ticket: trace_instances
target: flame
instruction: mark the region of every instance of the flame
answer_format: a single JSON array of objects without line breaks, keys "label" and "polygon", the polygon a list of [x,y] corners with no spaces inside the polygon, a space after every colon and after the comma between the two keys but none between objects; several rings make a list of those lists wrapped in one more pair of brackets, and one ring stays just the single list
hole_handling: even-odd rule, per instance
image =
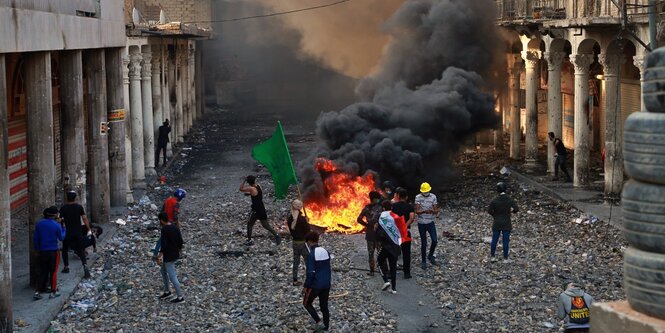
[{"label": "flame", "polygon": [[361,177],[351,175],[342,171],[331,161],[320,157],[316,162],[316,168],[324,177],[324,189],[326,197],[325,202],[305,202],[305,209],[310,219],[310,223],[317,226],[326,228],[328,232],[337,232],[349,234],[362,232],[365,228],[361,224],[357,223],[356,219],[366,204],[369,203],[368,193],[375,189],[375,182],[374,177],[370,174]]}]

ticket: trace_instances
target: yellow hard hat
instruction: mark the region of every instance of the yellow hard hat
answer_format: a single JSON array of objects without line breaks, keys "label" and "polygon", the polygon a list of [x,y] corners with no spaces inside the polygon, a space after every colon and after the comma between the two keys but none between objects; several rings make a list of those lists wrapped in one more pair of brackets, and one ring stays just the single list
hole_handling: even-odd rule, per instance
[{"label": "yellow hard hat", "polygon": [[431,187],[429,183],[425,182],[421,184],[420,188],[420,192],[425,193],[427,193],[431,191]]}]

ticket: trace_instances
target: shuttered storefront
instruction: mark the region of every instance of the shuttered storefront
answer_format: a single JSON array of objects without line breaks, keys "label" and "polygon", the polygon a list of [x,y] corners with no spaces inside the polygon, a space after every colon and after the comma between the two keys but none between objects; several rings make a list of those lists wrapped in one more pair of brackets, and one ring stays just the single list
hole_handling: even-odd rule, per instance
[{"label": "shuttered storefront", "polygon": [[8,133],[9,137],[8,148],[8,164],[10,183],[10,209],[13,211],[27,203],[28,199],[28,186],[27,147],[27,125],[25,117],[21,117],[8,121]]},{"label": "shuttered storefront", "polygon": [[641,88],[639,80],[622,80],[621,85],[621,118],[619,119],[620,123],[619,123],[623,128],[623,125],[630,114],[641,111]]}]

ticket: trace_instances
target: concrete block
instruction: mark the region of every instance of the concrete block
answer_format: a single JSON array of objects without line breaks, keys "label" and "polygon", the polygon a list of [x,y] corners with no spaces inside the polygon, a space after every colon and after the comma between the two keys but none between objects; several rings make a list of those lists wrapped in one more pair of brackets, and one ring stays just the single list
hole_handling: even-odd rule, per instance
[{"label": "concrete block", "polygon": [[591,308],[591,333],[622,333],[626,332],[635,333],[665,333],[665,320],[654,318],[633,310],[630,306],[627,301],[618,301],[616,302],[594,303]]}]

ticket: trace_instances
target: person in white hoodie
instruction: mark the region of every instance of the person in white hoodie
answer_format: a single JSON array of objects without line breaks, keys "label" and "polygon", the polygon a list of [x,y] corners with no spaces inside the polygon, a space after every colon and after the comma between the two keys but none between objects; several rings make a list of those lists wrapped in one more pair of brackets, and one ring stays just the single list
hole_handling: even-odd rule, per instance
[{"label": "person in white hoodie", "polygon": [[590,326],[589,322],[590,318],[590,313],[589,309],[593,302],[593,297],[586,293],[581,289],[580,285],[574,282],[568,282],[564,284],[564,291],[560,294],[558,302],[558,309],[557,313],[559,318],[564,320],[564,329],[566,333],[585,333],[589,332]]}]

